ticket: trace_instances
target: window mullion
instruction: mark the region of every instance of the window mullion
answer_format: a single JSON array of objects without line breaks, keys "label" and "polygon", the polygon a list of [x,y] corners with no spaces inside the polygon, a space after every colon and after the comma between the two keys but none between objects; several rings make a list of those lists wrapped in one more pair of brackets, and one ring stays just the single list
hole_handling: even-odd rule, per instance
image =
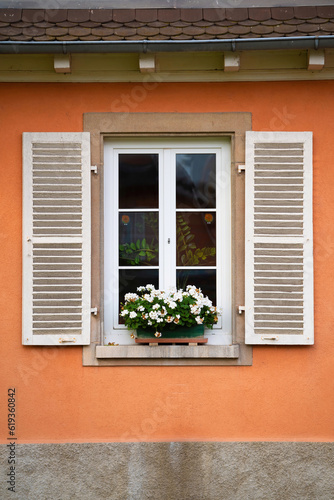
[{"label": "window mullion", "polygon": [[175,156],[170,149],[163,149],[163,159],[161,195],[161,205],[162,209],[161,220],[161,255],[163,259],[161,263],[161,284],[164,289],[168,289],[171,287],[175,287],[176,283],[175,269],[176,267],[176,233],[175,210]]}]

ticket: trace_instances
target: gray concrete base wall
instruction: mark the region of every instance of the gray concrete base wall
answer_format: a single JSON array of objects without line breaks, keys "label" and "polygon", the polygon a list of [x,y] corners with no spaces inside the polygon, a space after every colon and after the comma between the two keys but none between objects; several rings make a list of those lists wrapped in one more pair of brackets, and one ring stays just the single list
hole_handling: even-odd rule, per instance
[{"label": "gray concrete base wall", "polygon": [[330,443],[226,442],[172,442],[164,443],[30,444],[15,445],[15,472],[15,492],[7,490],[8,484],[10,446],[0,445],[1,474],[0,499],[45,500],[97,500],[101,499],[122,500],[279,500],[332,500],[334,496],[334,444]]}]

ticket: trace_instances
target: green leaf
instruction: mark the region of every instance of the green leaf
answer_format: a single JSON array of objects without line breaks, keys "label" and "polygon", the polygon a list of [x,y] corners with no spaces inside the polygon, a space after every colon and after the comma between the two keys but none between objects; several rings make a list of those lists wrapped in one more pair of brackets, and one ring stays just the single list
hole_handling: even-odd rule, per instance
[{"label": "green leaf", "polygon": [[142,248],[145,248],[147,244],[146,245],[146,240],[145,237],[142,241],[141,246],[142,244]]},{"label": "green leaf", "polygon": [[141,243],[139,239],[136,241],[136,248],[139,249],[141,248]]},{"label": "green leaf", "polygon": [[132,242],[130,245],[131,249],[136,250],[136,245]]},{"label": "green leaf", "polygon": [[146,256],[146,252],[144,251],[140,251],[139,254],[139,256],[144,257]]}]

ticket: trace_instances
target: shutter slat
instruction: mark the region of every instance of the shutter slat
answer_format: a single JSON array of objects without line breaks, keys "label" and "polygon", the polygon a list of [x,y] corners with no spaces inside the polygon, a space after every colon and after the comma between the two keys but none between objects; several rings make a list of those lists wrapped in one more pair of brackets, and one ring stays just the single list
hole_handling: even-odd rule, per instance
[{"label": "shutter slat", "polygon": [[246,136],[246,293],[245,301],[246,323],[246,344],[313,344],[313,265],[312,242],[312,133],[302,133],[248,132]]},{"label": "shutter slat", "polygon": [[23,343],[29,345],[57,345],[88,344],[90,327],[90,167],[89,134],[85,133],[60,134],[56,133],[25,133],[23,137],[24,195],[23,224],[24,232],[23,237],[24,265],[23,278]]}]

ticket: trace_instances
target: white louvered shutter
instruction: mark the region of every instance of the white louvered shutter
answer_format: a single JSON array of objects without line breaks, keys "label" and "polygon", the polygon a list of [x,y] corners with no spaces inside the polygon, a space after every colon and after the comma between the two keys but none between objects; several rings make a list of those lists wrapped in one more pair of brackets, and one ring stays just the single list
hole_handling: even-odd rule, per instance
[{"label": "white louvered shutter", "polygon": [[269,344],[273,345],[312,344],[314,340],[313,297],[313,253],[312,230],[312,132],[247,132],[246,137],[246,223],[245,300],[246,344]]},{"label": "white louvered shutter", "polygon": [[90,272],[91,268],[90,257],[90,133],[23,133],[23,344],[28,345],[78,345],[88,344],[90,339]]}]

